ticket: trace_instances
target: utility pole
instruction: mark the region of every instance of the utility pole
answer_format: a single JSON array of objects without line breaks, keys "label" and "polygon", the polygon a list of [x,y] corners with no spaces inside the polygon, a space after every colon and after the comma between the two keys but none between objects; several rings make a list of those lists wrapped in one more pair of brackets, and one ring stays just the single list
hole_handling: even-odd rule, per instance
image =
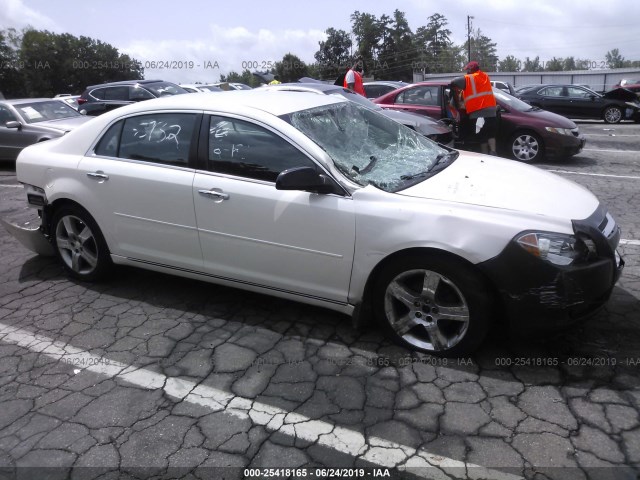
[{"label": "utility pole", "polygon": [[472,16],[467,16],[468,28],[468,62],[472,61],[471,60],[471,19],[475,18]]}]

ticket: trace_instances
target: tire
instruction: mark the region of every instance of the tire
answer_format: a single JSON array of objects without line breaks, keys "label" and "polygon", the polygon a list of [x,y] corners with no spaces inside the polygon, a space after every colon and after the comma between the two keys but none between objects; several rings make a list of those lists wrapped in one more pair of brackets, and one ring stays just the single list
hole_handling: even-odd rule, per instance
[{"label": "tire", "polygon": [[513,135],[509,143],[510,155],[514,159],[524,163],[531,163],[539,160],[544,157],[544,146],[539,136],[532,132],[519,132]]},{"label": "tire", "polygon": [[79,206],[68,205],[62,207],[55,212],[52,221],[52,242],[57,255],[69,275],[83,281],[97,281],[106,277],[112,267],[112,263],[106,242],[98,226],[89,213]]},{"label": "tire", "polygon": [[603,114],[603,118],[606,123],[611,124],[619,123],[622,119],[623,113],[621,108],[617,106],[609,106],[604,108]]},{"label": "tire", "polygon": [[372,303],[375,318],[383,327],[394,341],[411,349],[441,357],[453,357],[469,355],[482,343],[490,326],[491,296],[484,281],[477,272],[463,263],[448,256],[424,255],[417,257],[403,257],[386,265],[378,275],[374,284]]}]

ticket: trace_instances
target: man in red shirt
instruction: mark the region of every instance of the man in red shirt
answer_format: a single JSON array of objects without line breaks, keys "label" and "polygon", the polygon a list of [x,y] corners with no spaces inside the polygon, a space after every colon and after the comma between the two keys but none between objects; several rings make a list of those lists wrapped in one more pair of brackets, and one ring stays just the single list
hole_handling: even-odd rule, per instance
[{"label": "man in red shirt", "polygon": [[366,97],[365,91],[363,86],[363,82],[361,73],[363,70],[362,64],[362,60],[360,58],[349,70],[345,76],[344,83],[344,87],[361,95]]}]

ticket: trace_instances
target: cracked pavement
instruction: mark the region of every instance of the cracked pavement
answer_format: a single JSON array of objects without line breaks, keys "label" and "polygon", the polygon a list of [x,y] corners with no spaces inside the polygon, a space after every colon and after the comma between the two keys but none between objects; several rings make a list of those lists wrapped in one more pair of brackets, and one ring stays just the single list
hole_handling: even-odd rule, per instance
[{"label": "cracked pavement", "polygon": [[[611,126],[596,122],[579,122],[589,149],[575,158],[538,164],[588,187],[607,205],[623,230],[623,251],[627,265],[606,309],[587,322],[559,335],[511,339],[495,327],[485,345],[471,358],[445,360],[414,353],[390,343],[376,327],[353,330],[348,317],[288,301],[141,270],[120,267],[112,280],[99,284],[84,284],[68,279],[54,258],[37,257],[0,229],[0,478],[226,478],[244,478],[245,468],[388,467],[396,478],[635,479],[640,473],[640,223],[640,154],[640,125],[628,124]],[[9,165],[0,173],[0,218],[27,219],[31,215]]]}]

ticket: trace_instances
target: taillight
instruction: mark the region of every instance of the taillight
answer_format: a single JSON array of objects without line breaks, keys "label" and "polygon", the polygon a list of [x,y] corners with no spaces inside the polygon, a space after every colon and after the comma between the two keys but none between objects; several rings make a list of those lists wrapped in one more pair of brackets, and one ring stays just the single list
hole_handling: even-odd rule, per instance
[{"label": "taillight", "polygon": [[85,98],[78,98],[77,101],[78,104],[81,105],[87,102],[87,99]]}]

